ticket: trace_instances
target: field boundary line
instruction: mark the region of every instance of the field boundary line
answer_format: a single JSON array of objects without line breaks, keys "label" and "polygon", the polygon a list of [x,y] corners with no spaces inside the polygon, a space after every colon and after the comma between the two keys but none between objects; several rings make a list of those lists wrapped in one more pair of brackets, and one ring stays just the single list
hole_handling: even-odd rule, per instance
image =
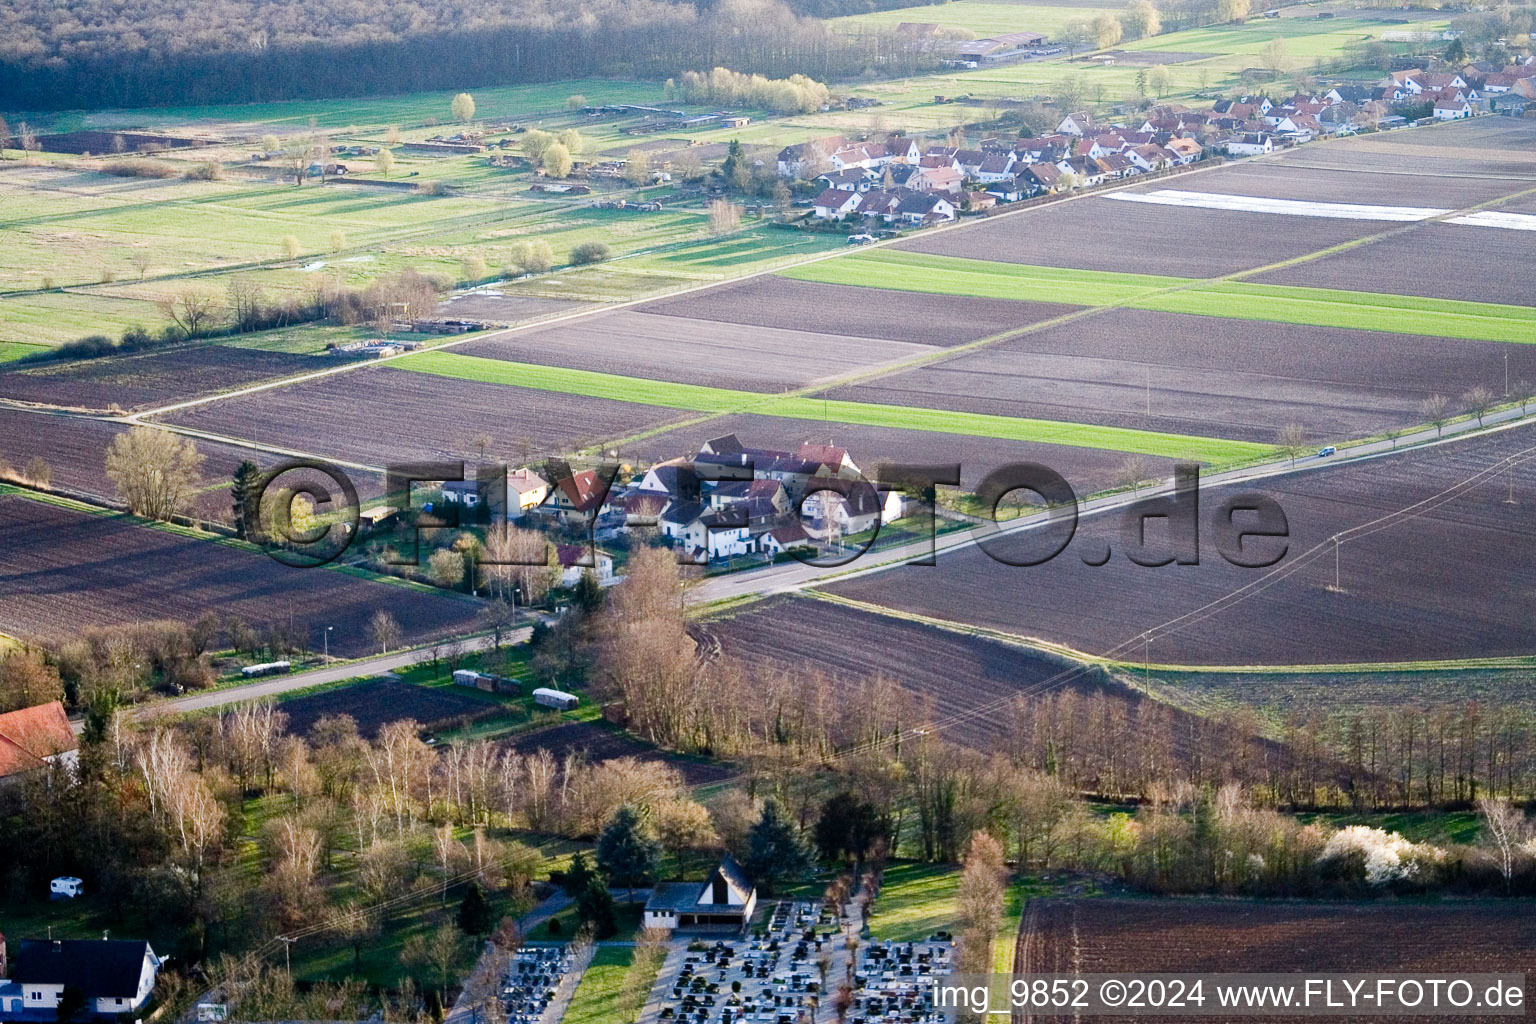
[{"label": "field boundary line", "polygon": [[[706,413],[716,416],[757,415],[814,422],[833,415],[841,422],[906,430],[921,430],[965,436],[993,437],[1175,458],[1190,454],[1219,467],[1272,455],[1273,445],[1085,423],[857,402],[806,393],[806,389],[777,393],[752,392],[524,363],[477,356],[431,351],[416,353],[400,368],[455,380],[622,401],[668,409]],[[637,385],[634,397],[618,397],[629,382]],[[1228,461],[1219,461],[1222,449],[1231,449]],[[910,415],[912,423],[889,422]]]},{"label": "field boundary line", "polygon": [[[597,315],[671,297],[732,285],[758,277],[776,274],[782,270],[847,255],[851,250],[837,249],[818,253],[723,280],[707,282],[659,295],[650,295],[613,303],[599,303],[590,308],[571,311],[544,321],[545,325]],[[162,415],[199,405],[343,372],[386,364],[406,354],[344,366],[263,384],[213,397],[176,403],[139,412],[127,418],[132,420]],[[1012,210],[984,218],[988,222],[1074,201],[1090,198],[1141,183],[1129,181],[1123,185],[1092,192],[1074,192],[1024,209]],[[472,340],[487,340],[512,335],[528,329],[532,325],[515,325],[508,328],[469,338],[451,340],[433,348],[439,350],[465,344]],[[1232,160],[1184,169],[1178,177],[1232,165]],[[952,224],[928,230],[935,232],[959,229],[981,221],[958,221]],[[891,245],[901,239],[892,239],[861,247],[860,252]]]}]

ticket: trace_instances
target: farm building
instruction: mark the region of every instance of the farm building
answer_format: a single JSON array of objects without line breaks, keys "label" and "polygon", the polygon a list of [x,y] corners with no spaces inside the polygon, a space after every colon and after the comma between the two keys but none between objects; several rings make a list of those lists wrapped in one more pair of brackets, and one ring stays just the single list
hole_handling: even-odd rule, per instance
[{"label": "farm building", "polygon": [[452,672],[452,678],[455,685],[476,689],[487,692],[518,694],[521,689],[521,683],[516,679],[483,673],[474,670],[460,669]]},{"label": "farm building", "polygon": [[0,786],[35,771],[45,769],[51,764],[60,763],[73,767],[77,759],[77,742],[61,702],[55,701],[0,715]]},{"label": "farm building", "polygon": [[956,59],[970,63],[978,63],[1001,60],[1021,55],[1031,48],[1044,44],[1047,39],[1046,35],[1037,32],[1021,31],[980,39],[964,41],[957,44]]},{"label": "farm building", "polygon": [[533,691],[534,700],[539,705],[560,710],[572,710],[579,704],[579,699],[576,695],[546,687],[540,687]]},{"label": "farm building", "polygon": [[689,930],[741,932],[751,920],[756,904],[755,887],[732,856],[726,854],[709,878],[701,882],[664,883],[656,885],[644,909],[644,926],[674,930]]},{"label": "farm building", "polygon": [[[114,1019],[139,1012],[150,1000],[162,962],[145,940],[22,940],[9,967],[9,980],[0,980],[0,1016],[9,1021],[55,1021],[66,988],[77,990],[84,996],[90,1016],[100,1019]],[[0,939],[0,974],[6,967],[5,946]]]}]

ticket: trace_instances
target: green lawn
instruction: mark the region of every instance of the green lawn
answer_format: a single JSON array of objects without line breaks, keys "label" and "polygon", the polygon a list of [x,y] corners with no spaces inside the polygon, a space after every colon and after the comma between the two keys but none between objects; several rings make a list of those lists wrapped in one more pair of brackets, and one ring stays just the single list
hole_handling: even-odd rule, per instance
[{"label": "green lawn", "polygon": [[1190,457],[1215,465],[1262,458],[1273,450],[1270,446],[1228,440],[1062,422],[823,399],[810,396],[764,394],[461,355],[453,352],[424,352],[391,361],[389,366],[445,377],[636,403],[710,414],[751,413],[794,419],[825,420],[862,425],[1039,442],[1179,458]]},{"label": "green lawn", "polygon": [[896,862],[886,866],[879,897],[875,901],[869,924],[874,939],[907,942],[924,940],[938,930],[954,931],[958,926],[958,895],[961,873],[959,866]]},{"label": "green lawn", "polygon": [[591,963],[582,977],[563,1019],[563,1024],[627,1024],[622,1011],[621,998],[624,981],[632,966],[634,948],[627,946],[602,946],[597,949]]},{"label": "green lawn", "polygon": [[1116,305],[1138,309],[1215,317],[1517,343],[1536,343],[1536,308],[1414,296],[1224,281],[1202,283],[1196,279],[1062,269],[881,249],[813,263],[780,272],[782,276],[800,280],[929,293],[1093,305]]}]

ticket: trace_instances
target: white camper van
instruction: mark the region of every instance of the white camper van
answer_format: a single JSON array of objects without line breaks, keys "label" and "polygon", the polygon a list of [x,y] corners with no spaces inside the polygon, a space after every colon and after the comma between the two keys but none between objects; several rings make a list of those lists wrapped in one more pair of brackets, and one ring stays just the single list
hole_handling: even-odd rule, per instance
[{"label": "white camper van", "polygon": [[83,881],[79,878],[71,876],[63,876],[52,879],[50,886],[50,899],[54,900],[65,899],[71,899],[84,895]]}]

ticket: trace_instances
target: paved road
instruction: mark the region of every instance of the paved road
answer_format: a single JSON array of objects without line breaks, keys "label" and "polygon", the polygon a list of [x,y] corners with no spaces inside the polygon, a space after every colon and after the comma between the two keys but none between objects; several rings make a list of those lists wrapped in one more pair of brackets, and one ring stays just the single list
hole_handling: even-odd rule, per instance
[{"label": "paved road", "polygon": [[[197,693],[141,706],[129,712],[129,717],[143,719],[165,714],[174,714],[205,710],[230,704],[273,697],[296,690],[355,678],[382,675],[431,660],[432,653],[429,647],[402,651],[373,658],[266,679],[244,685]],[[524,643],[531,634],[531,628],[525,627],[509,633],[502,641],[507,644]],[[465,645],[470,650],[483,650],[492,647],[491,637],[468,640]]]},{"label": "paved road", "polygon": [[[701,605],[729,599],[796,592],[838,579],[847,579],[896,568],[935,552],[941,558],[977,544],[978,534],[968,530],[939,537],[936,542],[918,541],[873,553],[844,566],[828,567],[788,563],[731,573],[691,586],[686,596],[690,604]],[[127,713],[137,719],[203,710],[269,697],[326,683],[393,672],[430,659],[430,648],[411,650],[144,705]],[[1298,458],[1294,466],[1287,460],[1202,476],[1202,487],[1212,487],[1272,479],[1298,473],[1331,469],[1369,459],[1388,457],[1427,445],[1455,443],[1480,432],[1475,419],[1445,427],[1442,437],[1432,428],[1403,435],[1394,442],[1386,440],[1341,447],[1335,455],[1324,458],[1311,454]],[[1172,481],[1142,490],[1139,495],[1116,494],[1082,502],[1079,516],[1100,515],[1127,507],[1150,496],[1171,493]],[[1536,420],[1516,408],[1486,415],[1484,430],[1504,429]],[[1038,528],[1049,522],[1047,514],[1041,513],[1011,521],[997,528],[1003,534]],[[510,633],[507,643],[526,642],[532,630],[526,627]],[[469,642],[470,649],[483,649],[491,645],[488,637]]]}]

